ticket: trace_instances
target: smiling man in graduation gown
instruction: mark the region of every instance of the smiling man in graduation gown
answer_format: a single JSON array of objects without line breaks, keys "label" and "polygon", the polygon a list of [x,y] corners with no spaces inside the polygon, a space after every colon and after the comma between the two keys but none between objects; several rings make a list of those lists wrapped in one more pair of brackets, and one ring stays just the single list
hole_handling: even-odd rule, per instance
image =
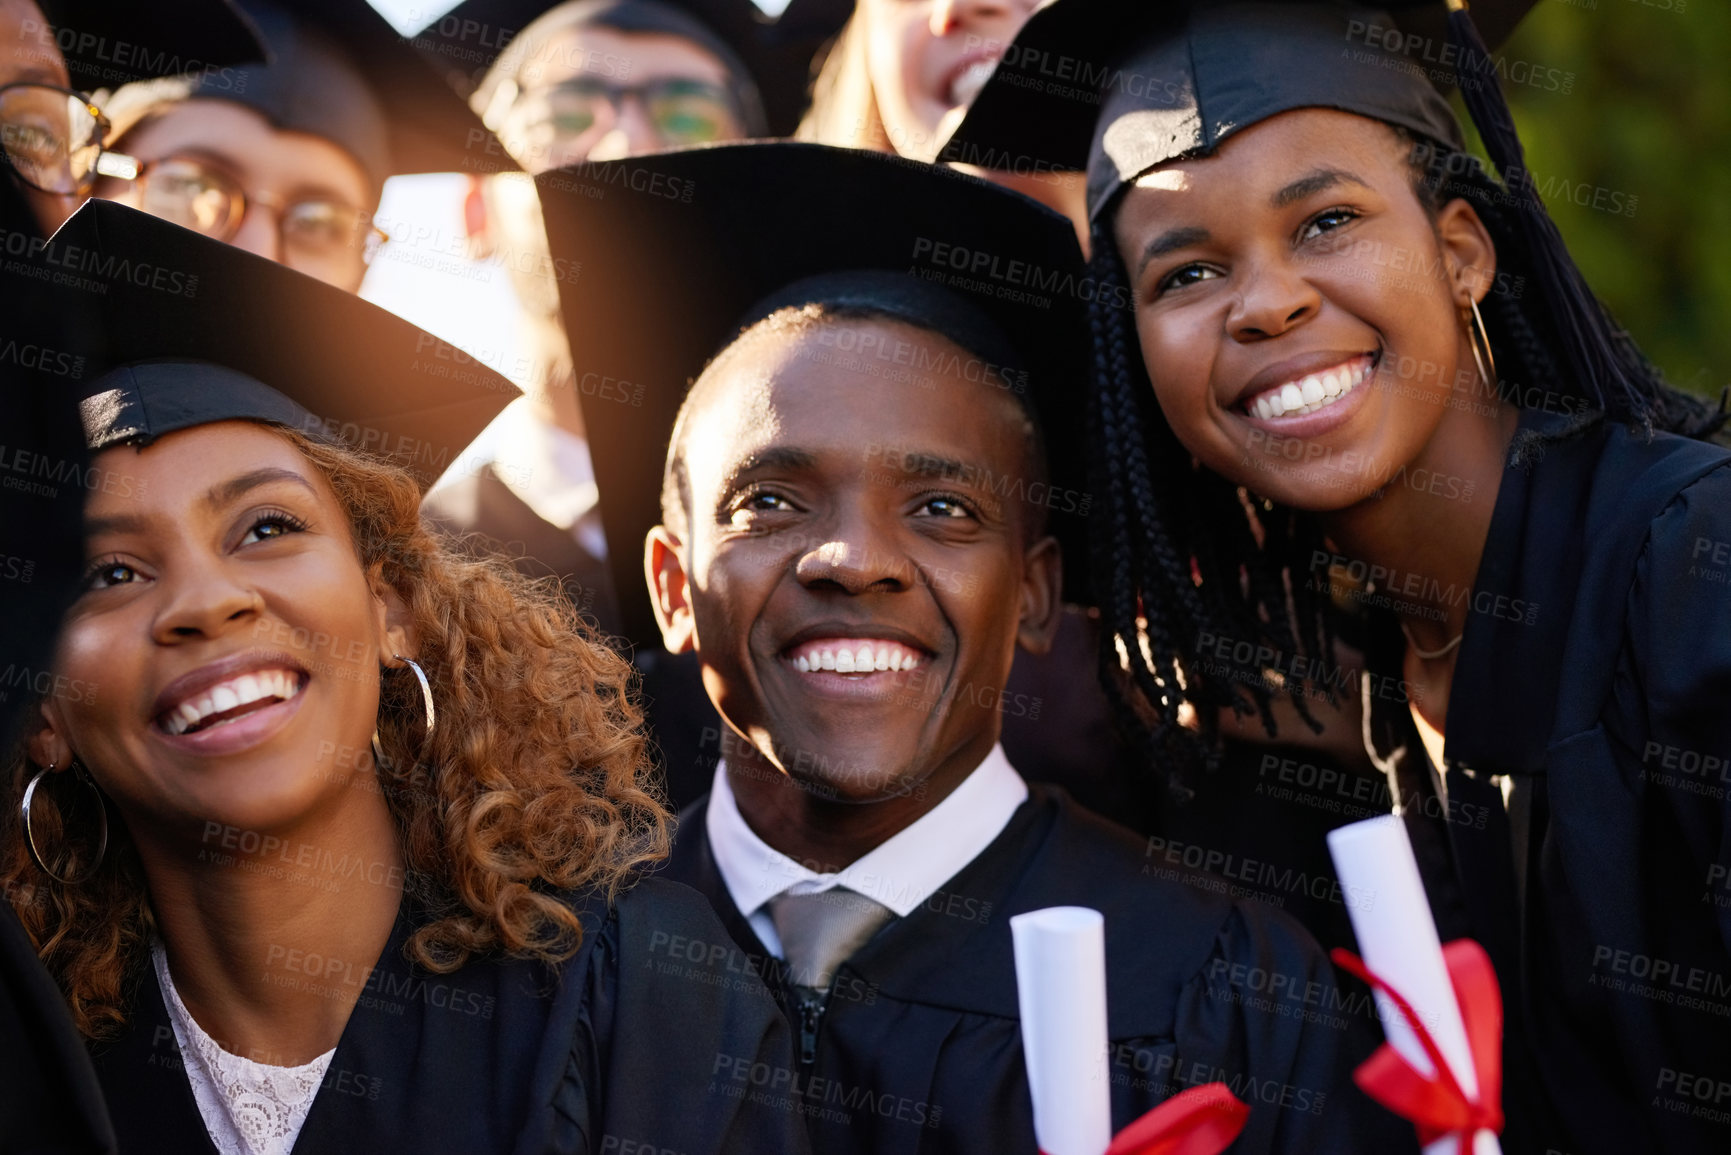
[{"label": "smiling man in graduation gown", "polygon": [[[589,415],[610,538],[643,541],[650,598],[633,602],[638,628],[699,655],[710,696],[726,722],[710,796],[683,813],[667,875],[706,893],[757,972],[781,989],[800,1044],[794,1068],[762,1076],[802,1105],[819,1151],[1035,1151],[1008,919],[1018,912],[1070,903],[1106,915],[1113,1124],[1120,1128],[1186,1086],[1222,1080],[1252,1107],[1239,1152],[1348,1150],[1352,1142],[1339,1099],[1337,991],[1319,948],[1287,917],[1147,855],[1142,841],[1074,805],[1060,789],[1027,785],[998,746],[1001,697],[1014,649],[1048,645],[1060,600],[1060,572],[1086,504],[1075,477],[1082,268],[1068,222],[1031,202],[978,181],[863,153],[782,144],[733,146],[594,166],[541,178],[553,251],[584,260],[584,278],[561,287],[575,348],[645,389],[642,408],[593,406]],[[735,1065],[718,1077],[755,1082],[759,1074]],[[952,259],[982,271],[978,280],[952,275]]]}]

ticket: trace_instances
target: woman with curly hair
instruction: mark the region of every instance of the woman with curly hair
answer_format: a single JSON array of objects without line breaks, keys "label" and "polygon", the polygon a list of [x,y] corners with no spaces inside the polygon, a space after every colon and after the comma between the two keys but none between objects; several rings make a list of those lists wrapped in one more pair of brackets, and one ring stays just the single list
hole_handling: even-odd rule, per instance
[{"label": "woman with curly hair", "polygon": [[637,874],[666,854],[667,817],[656,796],[627,664],[588,633],[555,586],[461,554],[419,519],[422,482],[508,399],[510,388],[490,373],[440,378],[413,360],[426,335],[335,289],[115,205],[92,203],[61,234],[107,259],[197,276],[198,303],[117,280],[103,303],[113,366],[79,386],[92,456],[86,487],[87,574],[63,626],[52,669],[33,679],[41,715],[10,763],[0,880],[87,1039],[123,1150],[226,1151],[802,1151],[799,1116],[750,1096],[753,1071],[789,1070],[788,1030],[697,894]]}]

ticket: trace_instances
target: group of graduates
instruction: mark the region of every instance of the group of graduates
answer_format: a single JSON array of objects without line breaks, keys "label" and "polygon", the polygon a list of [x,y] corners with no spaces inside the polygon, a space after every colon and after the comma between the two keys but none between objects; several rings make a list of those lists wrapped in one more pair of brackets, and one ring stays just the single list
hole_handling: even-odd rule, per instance
[{"label": "group of graduates", "polygon": [[[1498,45],[1532,0],[1384,0],[1388,12],[1325,0],[921,0],[795,1],[777,21],[717,0],[470,0],[408,37],[359,0],[0,0],[0,1079],[0,1152],[1038,1152],[1010,918],[1066,905],[1104,914],[1110,1123],[1119,1131],[1190,1088],[1220,1084],[1248,1108],[1230,1143],[1134,1149],[1250,1153],[1414,1151],[1448,1133],[1355,1083],[1387,1026],[1368,987],[1329,961],[1377,897],[1338,879],[1323,836],[1357,818],[1400,817],[1442,941],[1473,939],[1494,966],[1502,1048],[1480,1055],[1473,1121],[1513,1153],[1706,1152],[1731,1148],[1731,468],[1722,408],[1670,387],[1592,295],[1535,192],[1498,86]],[[389,177],[460,172],[467,244],[511,272],[527,369],[512,380],[355,293],[388,238],[375,219]],[[1459,90],[1493,164],[1467,153],[1452,91]]]}]

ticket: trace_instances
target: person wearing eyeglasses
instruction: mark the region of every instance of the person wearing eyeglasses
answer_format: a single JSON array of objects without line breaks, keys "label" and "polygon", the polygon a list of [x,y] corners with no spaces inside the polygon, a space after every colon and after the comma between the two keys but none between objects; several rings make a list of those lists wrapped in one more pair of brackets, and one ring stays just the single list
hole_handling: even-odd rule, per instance
[{"label": "person wearing eyeglasses", "polygon": [[357,291],[373,253],[387,237],[373,222],[387,177],[402,172],[461,170],[468,165],[468,142],[484,135],[470,111],[366,4],[281,10],[263,0],[244,0],[241,5],[259,26],[273,55],[270,65],[124,86],[106,102],[108,167],[94,192],[250,251],[351,291]]},{"label": "person wearing eyeglasses", "polygon": [[765,134],[764,116],[758,91],[736,53],[696,18],[657,0],[576,0],[548,10],[511,39],[470,102],[517,162],[532,174],[583,161],[599,161]]},{"label": "person wearing eyeglasses", "polygon": [[0,156],[6,175],[0,183],[0,196],[7,202],[0,216],[7,229],[32,229],[46,238],[68,217],[94,178],[101,151],[102,116],[88,96],[72,88],[68,67],[51,36],[45,46],[34,32],[46,26],[40,9],[30,0],[0,0]]},{"label": "person wearing eyeglasses", "polygon": [[[464,213],[474,253],[501,260],[521,308],[519,336],[529,369],[519,380],[527,396],[511,404],[463,455],[463,468],[434,487],[423,508],[437,523],[499,545],[529,573],[558,575],[574,602],[608,635],[622,633],[578,396],[601,391],[630,405],[632,388],[569,347],[558,312],[559,299],[534,184],[521,173],[472,178]],[[516,33],[486,72],[469,102],[506,153],[530,175],[568,166],[578,175],[593,161],[768,135],[759,86],[732,43],[686,12],[658,0],[579,0],[554,6]],[[649,715],[676,802],[705,790],[710,773],[696,769],[705,736],[720,733],[694,664],[658,655],[640,655]]]}]

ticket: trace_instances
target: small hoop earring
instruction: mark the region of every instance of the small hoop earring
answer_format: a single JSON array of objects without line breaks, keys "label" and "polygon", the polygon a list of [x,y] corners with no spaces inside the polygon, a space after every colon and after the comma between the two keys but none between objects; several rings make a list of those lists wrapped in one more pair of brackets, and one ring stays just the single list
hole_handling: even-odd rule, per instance
[{"label": "small hoop earring", "polygon": [[1473,356],[1482,379],[1494,388],[1498,387],[1494,357],[1486,328],[1476,300],[1469,297],[1470,316],[1464,309]]},{"label": "small hoop earring", "polygon": [[36,867],[53,880],[65,886],[78,885],[93,876],[104,858],[109,834],[106,810],[100,790],[81,765],[74,762],[73,769],[79,781],[90,789],[95,796],[101,821],[100,832],[96,854],[90,865],[82,874],[75,877],[64,877],[53,871],[47,864],[38,847],[32,827],[32,806],[36,790],[43,778],[56,767],[52,761],[49,766],[40,769],[27,784],[20,806],[27,850]]}]

